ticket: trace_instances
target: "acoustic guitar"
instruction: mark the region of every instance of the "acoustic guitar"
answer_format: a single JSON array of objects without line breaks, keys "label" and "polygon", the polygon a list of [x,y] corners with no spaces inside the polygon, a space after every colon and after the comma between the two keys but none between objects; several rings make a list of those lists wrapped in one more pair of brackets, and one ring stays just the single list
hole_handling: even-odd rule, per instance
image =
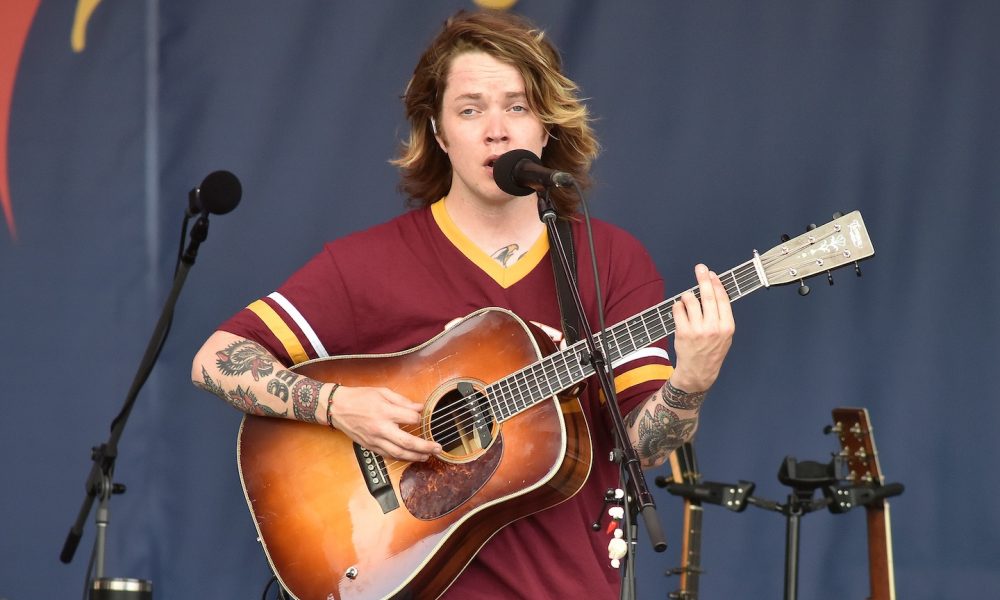
[{"label": "acoustic guitar", "polygon": [[[569,393],[594,372],[584,359],[585,340],[557,352],[547,337],[509,311],[485,307],[416,348],[389,355],[339,357],[307,361],[293,370],[318,380],[353,386],[385,386],[425,405],[418,434],[443,445],[443,456],[421,463],[391,461],[360,446],[337,430],[291,420],[246,415],[240,428],[237,457],[243,489],[266,556],[284,588],[301,600],[362,600],[384,598],[436,598],[444,592],[486,542],[506,524],[566,500],[582,488],[591,468],[591,437],[578,399]],[[787,241],[719,276],[732,301],[771,285],[788,284],[862,260],[874,253],[860,213],[853,212]],[[609,328],[602,349],[609,364],[675,332],[672,307],[678,295]]]},{"label": "acoustic guitar", "polygon": [[[841,446],[841,455],[845,457],[849,471],[848,480],[855,486],[881,486],[885,484],[881,471],[868,412],[866,408],[836,408],[831,411],[834,423],[832,431],[837,433]],[[870,592],[869,600],[895,600],[895,589],[893,567],[889,502],[883,498],[865,504],[866,509]]]}]

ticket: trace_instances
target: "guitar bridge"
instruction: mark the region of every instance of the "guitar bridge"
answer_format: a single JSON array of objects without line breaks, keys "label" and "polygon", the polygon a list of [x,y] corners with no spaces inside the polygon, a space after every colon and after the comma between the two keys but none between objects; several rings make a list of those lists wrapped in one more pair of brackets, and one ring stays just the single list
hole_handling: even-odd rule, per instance
[{"label": "guitar bridge", "polygon": [[394,490],[388,476],[383,457],[361,446],[357,443],[353,443],[354,451],[367,486],[370,493],[380,506],[384,514],[399,508],[399,503]]}]

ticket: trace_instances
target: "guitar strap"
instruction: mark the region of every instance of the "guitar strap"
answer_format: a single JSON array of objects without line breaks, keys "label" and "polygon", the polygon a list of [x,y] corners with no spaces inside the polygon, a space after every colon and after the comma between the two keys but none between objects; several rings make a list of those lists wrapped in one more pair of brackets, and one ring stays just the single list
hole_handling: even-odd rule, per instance
[{"label": "guitar strap", "polygon": [[[572,344],[580,339],[579,327],[580,317],[573,302],[567,274],[564,273],[555,249],[557,243],[550,234],[550,254],[552,261],[563,332],[567,344]],[[577,274],[577,265],[571,225],[569,219],[557,218],[556,227],[575,279]]]}]

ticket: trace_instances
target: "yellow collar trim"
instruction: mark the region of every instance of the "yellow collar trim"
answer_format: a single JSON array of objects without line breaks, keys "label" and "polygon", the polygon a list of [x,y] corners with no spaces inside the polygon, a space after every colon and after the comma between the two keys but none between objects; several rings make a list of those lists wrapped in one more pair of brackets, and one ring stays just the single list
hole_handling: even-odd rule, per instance
[{"label": "yellow collar trim", "polygon": [[524,256],[508,268],[504,268],[500,263],[488,255],[463,233],[452,220],[448,214],[443,199],[431,204],[431,211],[435,221],[443,233],[455,247],[502,287],[506,289],[518,282],[530,273],[546,255],[549,249],[549,245],[547,233],[543,232]]}]

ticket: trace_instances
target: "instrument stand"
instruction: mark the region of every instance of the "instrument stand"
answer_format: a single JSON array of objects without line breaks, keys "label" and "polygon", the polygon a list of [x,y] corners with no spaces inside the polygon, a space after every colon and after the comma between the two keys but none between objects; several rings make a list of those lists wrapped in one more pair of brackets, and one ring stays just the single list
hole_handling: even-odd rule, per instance
[{"label": "instrument stand", "polygon": [[[800,520],[804,515],[828,506],[832,503],[831,494],[825,490],[833,490],[839,482],[845,479],[847,466],[843,458],[837,454],[830,462],[825,464],[812,461],[799,462],[793,457],[786,457],[779,470],[778,477],[782,483],[792,488],[785,504],[749,496],[746,503],[786,515],[786,538],[784,600],[796,600],[797,596],[800,529]],[[824,498],[813,499],[814,491],[820,488],[824,488]]]},{"label": "instrument stand", "polygon": [[[709,482],[690,484],[674,482],[662,476],[656,477],[656,485],[666,489],[671,494],[704,504],[715,504],[736,512],[742,512],[750,505],[786,515],[785,585],[784,596],[785,600],[796,600],[797,596],[800,531],[801,517],[824,507],[834,514],[846,513],[853,508],[879,503],[884,499],[902,494],[905,488],[901,483],[876,484],[871,477],[865,477],[852,471],[849,455],[845,451],[834,455],[829,463],[821,463],[810,461],[800,462],[790,456],[785,458],[779,469],[778,480],[792,489],[785,504],[752,496],[755,483],[741,480],[736,484]],[[813,498],[816,489],[822,490],[822,498]]]},{"label": "instrument stand", "polygon": [[635,586],[634,575],[635,521],[633,515],[642,514],[648,535],[655,551],[662,552],[667,546],[655,508],[655,503],[646,483],[635,449],[629,441],[628,433],[621,414],[610,373],[610,367],[606,362],[602,350],[597,346],[592,329],[586,317],[575,274],[557,226],[557,215],[546,188],[537,191],[540,220],[547,226],[550,241],[554,240],[549,250],[556,253],[561,271],[571,293],[580,335],[587,348],[586,356],[580,360],[592,366],[603,391],[617,444],[610,459],[618,463],[622,473],[623,505],[625,509],[623,532],[628,551],[624,559],[625,568],[622,585],[622,600],[635,598]]},{"label": "instrument stand", "polygon": [[[88,566],[88,587],[93,584],[92,591],[105,589],[104,579],[106,532],[110,517],[110,496],[125,493],[125,485],[113,483],[113,475],[118,452],[118,444],[139,392],[152,370],[169,330],[175,306],[188,273],[196,258],[199,245],[206,239],[208,230],[208,213],[202,213],[191,230],[189,246],[179,259],[172,287],[137,371],[123,406],[111,425],[111,432],[108,441],[92,448],[91,457],[93,465],[85,483],[85,497],[75,522],[65,540],[59,559],[68,565],[72,560],[83,533],[84,525],[95,500],[100,499],[95,515],[95,522],[97,531],[91,564],[94,568],[92,577]],[[112,591],[140,591],[138,598],[151,598],[151,581],[128,579],[113,582]],[[96,598],[102,594],[94,594],[91,598]],[[187,221],[186,217],[184,224],[186,230]]]}]

